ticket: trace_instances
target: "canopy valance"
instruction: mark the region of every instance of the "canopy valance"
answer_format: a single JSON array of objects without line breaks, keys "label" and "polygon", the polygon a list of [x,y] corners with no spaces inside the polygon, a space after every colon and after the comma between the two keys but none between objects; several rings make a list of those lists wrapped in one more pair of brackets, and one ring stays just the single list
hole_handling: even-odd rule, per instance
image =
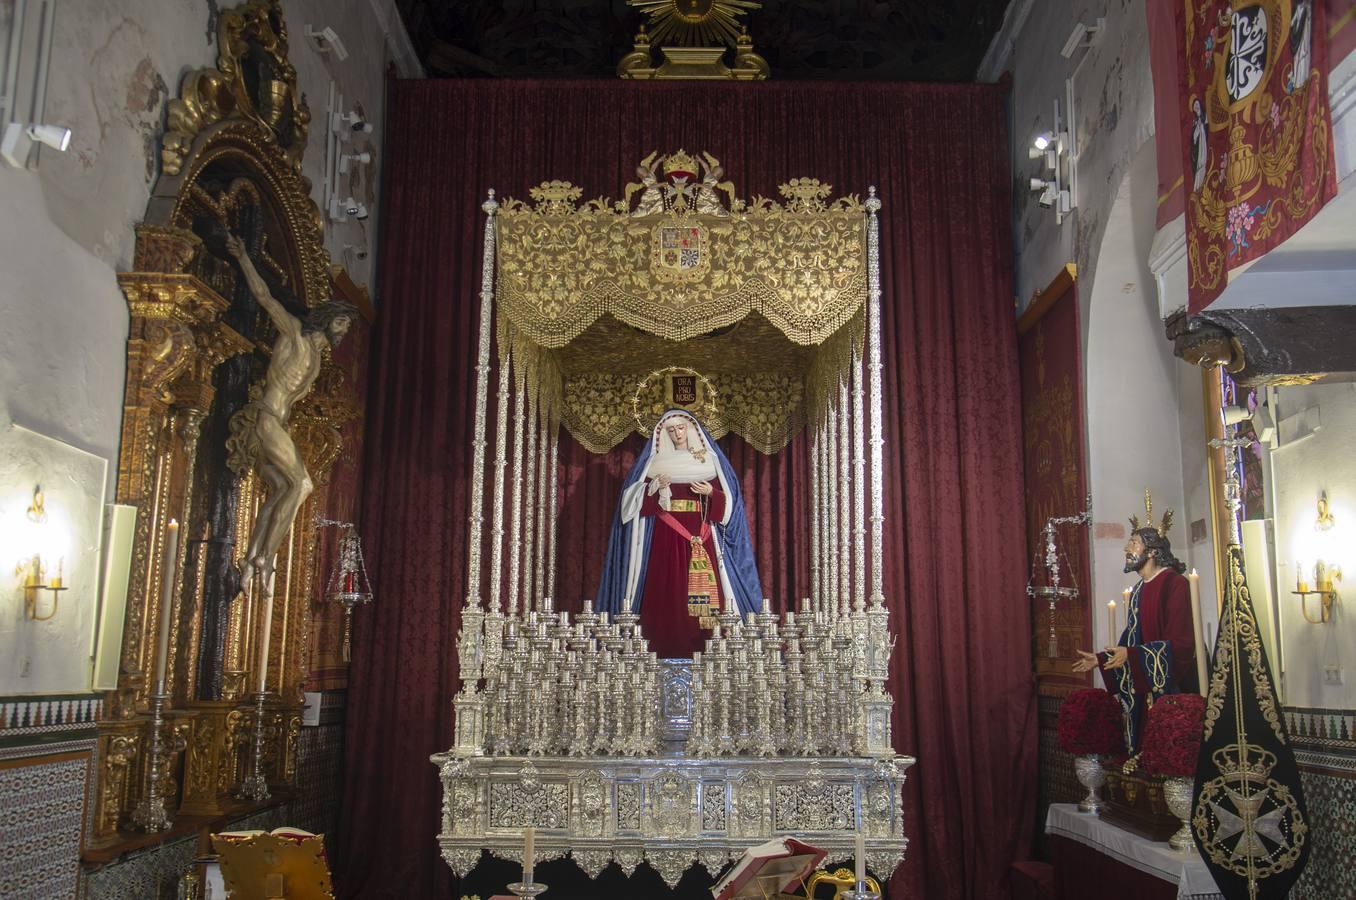
[{"label": "canopy valance", "polygon": [[709,153],[698,160],[681,151],[663,158],[646,157],[621,201],[599,198],[579,204],[583,189],[563,181],[548,181],[531,190],[531,203],[507,199],[496,212],[496,304],[501,357],[509,358],[544,407],[552,409],[579,442],[593,452],[606,452],[632,431],[650,426],[633,412],[670,402],[659,380],[645,378],[663,366],[681,366],[700,372],[709,391],[705,420],[716,436],[734,430],[765,454],[779,451],[818,409],[848,371],[862,340],[868,277],[865,205],[855,195],[830,201],[831,187],[811,178],[794,179],[780,188],[784,204],[762,197],[740,200]]}]

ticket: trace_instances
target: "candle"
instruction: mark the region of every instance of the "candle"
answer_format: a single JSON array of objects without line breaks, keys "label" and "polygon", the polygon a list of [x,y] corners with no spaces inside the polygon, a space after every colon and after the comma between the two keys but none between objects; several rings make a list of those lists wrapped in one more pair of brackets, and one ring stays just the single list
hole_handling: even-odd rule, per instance
[{"label": "candle", "polygon": [[1108,646],[1116,646],[1118,636],[1116,626],[1116,603],[1115,599],[1108,601],[1108,625],[1110,638]]},{"label": "candle", "polygon": [[1203,638],[1199,594],[1199,576],[1194,567],[1187,576],[1189,581],[1195,646],[1196,668],[1198,679],[1199,692],[1204,696],[1207,691],[1205,644]]},{"label": "candle", "polygon": [[1303,591],[1302,566],[1299,560],[1296,560],[1294,564],[1295,570],[1296,591]]},{"label": "candle", "polygon": [[523,838],[523,879],[525,883],[531,883],[534,869],[534,856],[535,830],[532,826],[524,829]]},{"label": "candle", "polygon": [[48,587],[54,589],[61,589],[64,585],[64,557],[60,557],[58,563],[58,569],[57,574]]},{"label": "candle", "polygon": [[267,676],[269,643],[271,638],[271,622],[273,599],[274,577],[273,573],[268,573],[263,576],[261,583],[263,606],[261,620],[261,628],[258,640],[258,655],[256,664],[257,674],[257,692],[261,694],[266,693],[266,682]]},{"label": "candle", "polygon": [[855,836],[855,877],[856,881],[859,886],[865,882],[866,874],[866,865],[864,835],[859,829]]},{"label": "candle", "polygon": [[176,579],[179,526],[176,520],[171,519],[167,528],[164,555],[162,567],[164,576],[162,587],[158,640],[155,667],[155,693],[165,693],[170,624],[173,602],[173,592]]}]

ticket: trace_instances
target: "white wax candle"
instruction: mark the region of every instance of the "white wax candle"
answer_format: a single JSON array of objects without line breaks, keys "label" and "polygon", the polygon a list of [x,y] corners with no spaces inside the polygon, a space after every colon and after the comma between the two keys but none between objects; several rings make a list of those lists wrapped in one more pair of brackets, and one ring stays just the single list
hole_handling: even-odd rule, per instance
[{"label": "white wax candle", "polygon": [[865,881],[866,872],[865,846],[863,833],[859,829],[855,836],[855,877],[856,881],[859,885]]},{"label": "white wax candle", "polygon": [[1116,626],[1116,603],[1115,599],[1108,601],[1108,626],[1110,638],[1108,646],[1116,646],[1118,636]]},{"label": "white wax candle", "polygon": [[1190,585],[1192,619],[1199,690],[1203,697],[1207,692],[1205,654],[1206,649],[1202,631],[1199,590],[1199,576],[1194,567],[1187,576]]},{"label": "white wax candle", "polygon": [[271,575],[266,575],[261,586],[263,593],[263,607],[261,619],[261,628],[258,639],[257,676],[257,693],[264,693],[266,689],[268,654],[271,635],[271,620],[273,600],[272,592]]},{"label": "white wax candle", "polygon": [[164,576],[162,589],[155,673],[155,691],[162,694],[165,690],[170,629],[170,622],[173,604],[173,590],[177,573],[177,560],[179,536],[179,526],[176,520],[171,519],[167,528],[162,566]]},{"label": "white wax candle", "polygon": [[523,869],[525,881],[531,881],[529,876],[534,870],[534,856],[535,828],[528,826],[523,833]]}]

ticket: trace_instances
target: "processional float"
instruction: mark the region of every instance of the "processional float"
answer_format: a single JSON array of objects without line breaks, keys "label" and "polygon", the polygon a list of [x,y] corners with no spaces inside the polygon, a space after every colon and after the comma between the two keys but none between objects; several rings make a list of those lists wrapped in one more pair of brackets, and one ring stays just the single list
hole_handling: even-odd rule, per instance
[{"label": "processional float", "polygon": [[[885,689],[893,643],[883,591],[883,421],[877,197],[829,199],[831,188],[812,178],[781,185],[784,202],[737,199],[714,157],[680,152],[643,161],[623,200],[578,202],[582,189],[558,180],[531,189],[532,203],[487,199],[481,287],[468,556],[468,589],[457,646],[460,669],[454,746],[433,756],[445,792],[439,842],[448,865],[461,876],[478,864],[482,851],[523,863],[524,831],[532,828],[538,860],[568,856],[591,877],[615,861],[628,876],[645,861],[672,887],[692,864],[701,864],[714,876],[752,844],[791,834],[845,859],[862,833],[870,869],[887,878],[905,854],[901,784],[914,758],[895,754],[891,739],[891,698]],[[682,660],[657,659],[639,629],[634,597],[619,613],[558,611],[555,560],[560,428],[591,452],[605,453],[636,429],[647,434],[666,409],[690,409],[716,438],[733,430],[762,453],[777,453],[806,428],[810,447],[811,579],[808,595],[741,616],[732,603],[719,611],[704,652]],[[489,436],[492,330],[498,347],[493,442]]]}]

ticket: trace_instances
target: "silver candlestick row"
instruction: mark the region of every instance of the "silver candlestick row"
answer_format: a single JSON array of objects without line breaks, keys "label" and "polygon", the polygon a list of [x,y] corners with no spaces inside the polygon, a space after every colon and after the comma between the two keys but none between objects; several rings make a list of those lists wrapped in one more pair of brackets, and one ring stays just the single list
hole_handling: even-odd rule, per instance
[{"label": "silver candlestick row", "polygon": [[[704,649],[690,662],[660,661],[638,629],[638,616],[555,612],[550,598],[543,598],[541,612],[485,616],[483,629],[463,628],[462,661],[482,660],[484,721],[458,730],[457,752],[466,755],[546,755],[643,757],[676,750],[695,757],[738,756],[891,756],[890,700],[883,690],[892,643],[886,619],[859,604],[827,604],[818,610],[776,616],[765,599],[762,612],[742,619],[732,610],[721,615]],[[690,731],[676,743],[666,738],[664,706],[672,707],[672,686],[665,674],[677,663],[689,675]]]}]

